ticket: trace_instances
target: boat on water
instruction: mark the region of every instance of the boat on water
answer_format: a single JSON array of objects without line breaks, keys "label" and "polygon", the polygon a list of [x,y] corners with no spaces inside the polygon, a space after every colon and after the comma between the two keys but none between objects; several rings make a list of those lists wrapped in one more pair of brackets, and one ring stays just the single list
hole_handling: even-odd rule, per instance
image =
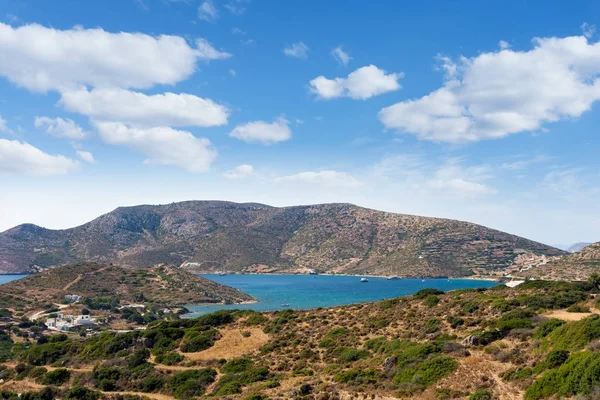
[{"label": "boat on water", "polygon": [[365,283],[369,281],[368,280],[366,277],[362,277],[360,281],[361,283]]},{"label": "boat on water", "polygon": [[386,280],[396,280],[401,279],[400,277],[396,276],[390,276],[386,278],[388,279]]},{"label": "boat on water", "polygon": [[282,302],[281,307],[288,307],[291,305],[288,303],[283,303]]}]

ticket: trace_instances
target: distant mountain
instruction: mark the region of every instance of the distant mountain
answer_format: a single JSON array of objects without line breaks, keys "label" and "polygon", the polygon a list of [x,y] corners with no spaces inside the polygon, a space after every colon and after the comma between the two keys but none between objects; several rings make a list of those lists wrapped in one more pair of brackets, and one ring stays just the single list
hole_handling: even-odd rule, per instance
[{"label": "distant mountain", "polygon": [[591,245],[593,243],[582,242],[578,242],[580,243],[576,243],[569,246],[566,250],[571,253],[575,253],[580,251],[584,249],[586,247]]},{"label": "distant mountain", "polygon": [[103,296],[118,296],[123,304],[134,302],[147,302],[172,306],[177,305],[211,303],[239,303],[253,300],[253,298],[237,290],[176,268],[165,266],[140,269],[129,268],[113,265],[103,265],[92,263],[83,263],[52,268],[0,286],[0,298],[8,302],[23,299],[32,306],[54,302],[60,302],[66,294],[75,294],[86,297]]},{"label": "distant mountain", "polygon": [[255,203],[243,204],[215,201],[193,201],[159,206],[145,205],[119,208],[79,227],[63,230],[49,230],[33,225],[21,225],[0,234],[0,273],[24,273],[51,266],[81,262],[115,263],[138,267],[147,267],[158,264],[187,265],[201,271],[235,271],[306,272],[309,268],[325,272],[414,276],[458,276],[472,274],[474,270],[488,271],[507,267],[521,254],[556,256],[566,253],[552,247],[475,224],[452,220],[389,213],[367,209],[348,204],[330,204],[277,208]]},{"label": "distant mountain", "polygon": [[600,242],[586,246],[578,252],[553,259],[547,264],[533,268],[519,275],[527,277],[534,277],[539,279],[562,280],[586,280],[593,272],[600,272]]}]

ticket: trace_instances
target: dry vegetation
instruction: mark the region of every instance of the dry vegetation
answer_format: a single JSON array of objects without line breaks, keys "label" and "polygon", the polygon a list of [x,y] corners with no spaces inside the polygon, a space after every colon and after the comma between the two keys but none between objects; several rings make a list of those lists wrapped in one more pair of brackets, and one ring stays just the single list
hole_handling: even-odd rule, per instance
[{"label": "dry vegetation", "polygon": [[[590,282],[573,283],[532,281],[513,289],[503,287],[442,293],[428,288],[410,297],[334,308],[302,311],[287,310],[263,314],[246,311],[223,311],[189,320],[153,322],[147,330],[122,334],[106,333],[87,339],[38,336],[5,347],[6,366],[0,373],[6,383],[0,387],[39,392],[42,385],[49,387],[55,397],[92,399],[99,395],[117,399],[135,395],[163,400],[198,397],[248,400],[281,399],[380,399],[406,398],[440,400],[445,399],[494,399],[597,398],[600,385],[600,318],[596,298],[599,288]],[[556,318],[568,314],[586,314],[583,318],[561,320]]]}]

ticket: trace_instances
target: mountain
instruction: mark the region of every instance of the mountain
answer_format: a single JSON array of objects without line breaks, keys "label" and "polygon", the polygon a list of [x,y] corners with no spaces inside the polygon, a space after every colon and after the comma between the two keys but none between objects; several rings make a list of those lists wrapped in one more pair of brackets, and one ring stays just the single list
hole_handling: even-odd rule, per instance
[{"label": "mountain", "polygon": [[[26,299],[28,304],[45,304],[61,301],[66,294],[76,294],[84,297],[107,296],[118,296],[123,303],[148,302],[170,306],[188,304],[217,303],[240,303],[254,300],[253,298],[235,289],[212,281],[180,269],[166,266],[140,269],[129,268],[113,265],[102,265],[94,263],[83,263],[85,264],[70,265],[47,269],[41,272],[0,286],[0,299]],[[8,304],[11,300],[2,301]]]},{"label": "mountain", "polygon": [[523,254],[558,256],[566,253],[549,246],[475,224],[452,220],[381,212],[348,204],[326,204],[278,208],[254,203],[241,204],[217,201],[192,201],[165,205],[145,205],[119,208],[79,227],[63,230],[51,230],[28,224],[18,226],[0,234],[0,273],[25,273],[51,266],[81,262],[116,263],[127,266],[146,267],[158,264],[187,265],[201,271],[239,271],[306,272],[308,268],[331,273],[365,273],[410,276],[458,276],[504,268],[512,264],[516,257]]},{"label": "mountain", "polygon": [[531,269],[520,275],[527,277],[534,277],[538,279],[563,280],[585,280],[594,272],[600,272],[600,242],[586,246],[581,251],[553,259],[548,263]]},{"label": "mountain", "polygon": [[578,242],[580,243],[575,243],[569,246],[566,250],[570,253],[574,253],[579,252],[585,248],[586,247],[592,244],[593,243],[585,242]]}]

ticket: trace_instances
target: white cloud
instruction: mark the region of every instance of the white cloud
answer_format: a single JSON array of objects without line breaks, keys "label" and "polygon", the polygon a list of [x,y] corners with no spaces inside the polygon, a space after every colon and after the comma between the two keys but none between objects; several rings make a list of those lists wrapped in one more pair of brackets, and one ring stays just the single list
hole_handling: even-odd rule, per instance
[{"label": "white cloud", "polygon": [[5,133],[11,133],[12,131],[7,125],[7,121],[0,116],[0,132]]},{"label": "white cloud", "polygon": [[51,175],[64,174],[76,168],[78,164],[76,161],[61,155],[50,155],[31,145],[25,142],[13,141],[4,139],[0,139],[0,175],[26,175],[47,176]]},{"label": "white cloud", "polygon": [[83,114],[97,120],[119,121],[128,124],[146,126],[192,126],[207,127],[225,125],[230,111],[224,106],[216,103],[209,99],[205,99],[189,94],[183,94],[168,93],[151,95],[120,89],[96,89],[89,91],[85,88],[62,93],[60,103],[66,110]]},{"label": "white cloud", "polygon": [[102,139],[108,144],[126,146],[148,157],[144,162],[148,164],[173,165],[183,168],[191,172],[206,172],[217,157],[217,153],[207,138],[197,138],[189,132],[165,127],[139,128],[129,127],[121,123],[109,122],[96,122],[95,125]]},{"label": "white cloud", "polygon": [[229,69],[229,72],[231,76],[235,77],[237,74],[235,70],[233,69]]},{"label": "white cloud", "polygon": [[370,65],[358,69],[349,74],[347,78],[340,78],[328,79],[323,76],[320,76],[310,81],[311,91],[323,99],[330,99],[342,97],[349,97],[355,99],[367,99],[371,97],[392,91],[398,90],[402,87],[397,81],[403,77],[403,73],[392,73],[388,74],[374,65]]},{"label": "white cloud", "polygon": [[549,161],[552,158],[547,156],[541,155],[534,156],[525,158],[514,161],[502,163],[500,166],[502,169],[513,170],[520,170],[525,169],[532,165],[541,163]]},{"label": "white cloud", "polygon": [[283,49],[283,52],[286,56],[291,57],[302,59],[307,59],[308,57],[308,53],[309,49],[307,45],[306,45],[302,42],[297,42]]},{"label": "white cloud", "polygon": [[499,46],[501,50],[507,49],[511,47],[509,43],[506,41],[502,40],[499,42]]},{"label": "white cloud", "polygon": [[46,133],[59,138],[63,138],[75,140],[81,140],[86,139],[90,133],[85,131],[71,119],[63,119],[59,117],[53,119],[48,117],[36,117],[34,123],[35,127],[45,129]]},{"label": "white cloud", "polygon": [[446,180],[435,179],[427,182],[428,186],[433,189],[463,196],[495,194],[496,190],[480,183],[472,182],[457,178]]},{"label": "white cloud", "polygon": [[590,24],[589,24],[586,22],[585,22],[581,25],[580,29],[581,27],[584,36],[588,39],[589,39],[595,34],[597,27],[596,29],[596,25]]},{"label": "white cloud", "polygon": [[443,68],[446,72],[446,81],[442,87],[419,99],[403,101],[381,110],[378,117],[386,127],[396,129],[404,133],[412,134],[423,140],[443,142],[464,142],[498,138],[521,132],[542,130],[544,124],[580,116],[591,108],[593,102],[600,99],[600,43],[590,43],[584,36],[534,39],[534,49],[522,52],[505,49],[496,52],[484,53],[472,58],[461,58],[458,63],[442,57]]},{"label": "white cloud", "polygon": [[212,1],[206,0],[199,6],[198,11],[198,18],[209,22],[213,22],[217,20],[219,16],[218,10],[215,6]]},{"label": "white cloud", "polygon": [[245,13],[246,9],[245,4],[250,2],[250,0],[233,0],[223,6],[233,14],[238,15],[241,15]]},{"label": "white cloud", "polygon": [[226,59],[231,57],[230,53],[220,51],[215,49],[210,42],[202,38],[197,38],[196,41],[196,54],[199,60],[208,61],[213,60],[217,60]]},{"label": "white cloud", "polygon": [[340,172],[332,170],[326,170],[317,172],[309,171],[287,176],[280,177],[275,179],[275,183],[301,183],[325,186],[331,187],[354,188],[358,187],[362,184],[358,179],[345,172]]},{"label": "white cloud", "polygon": [[288,140],[292,137],[292,133],[289,127],[289,122],[283,117],[279,117],[274,122],[270,123],[263,121],[255,121],[236,126],[230,133],[229,136],[242,140],[248,143],[253,143],[272,144]]},{"label": "white cloud", "polygon": [[187,78],[195,72],[197,60],[205,60],[226,58],[225,53],[217,51],[204,40],[200,38],[196,43],[197,48],[193,48],[182,37],[165,35],[155,37],[140,33],[112,33],[99,29],[85,29],[78,27],[68,30],[59,30],[35,24],[25,25],[16,28],[0,22],[0,75],[7,77],[11,81],[32,91],[43,92],[50,90],[59,90],[72,89],[80,85],[89,85],[99,87],[148,88],[156,84],[174,84]]},{"label": "white cloud", "polygon": [[334,58],[340,63],[345,66],[347,66],[351,59],[352,59],[347,52],[343,51],[343,50],[342,46],[337,46],[339,47],[334,48],[331,53]]},{"label": "white cloud", "polygon": [[81,150],[77,150],[76,152],[77,156],[86,162],[90,164],[96,164],[97,162],[91,152]]},{"label": "white cloud", "polygon": [[233,170],[227,171],[223,174],[224,177],[228,179],[241,179],[246,178],[250,176],[254,173],[254,169],[252,165],[244,164],[243,164],[234,168]]},{"label": "white cloud", "polygon": [[232,30],[232,34],[235,35],[242,35],[242,36],[246,35],[246,32],[239,28],[235,27]]}]

